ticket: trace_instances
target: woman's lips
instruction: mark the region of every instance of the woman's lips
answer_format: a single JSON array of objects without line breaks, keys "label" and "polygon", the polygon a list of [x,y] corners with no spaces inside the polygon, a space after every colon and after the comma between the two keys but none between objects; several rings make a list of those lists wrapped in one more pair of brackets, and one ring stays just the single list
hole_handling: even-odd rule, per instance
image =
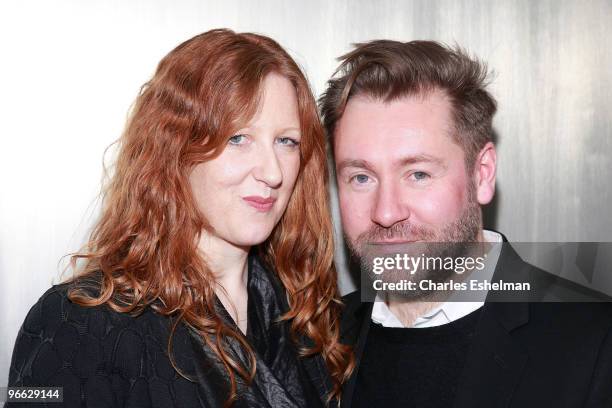
[{"label": "woman's lips", "polygon": [[266,198],[259,196],[247,196],[242,199],[249,205],[262,212],[266,212],[270,210],[274,204],[277,198],[270,197]]}]

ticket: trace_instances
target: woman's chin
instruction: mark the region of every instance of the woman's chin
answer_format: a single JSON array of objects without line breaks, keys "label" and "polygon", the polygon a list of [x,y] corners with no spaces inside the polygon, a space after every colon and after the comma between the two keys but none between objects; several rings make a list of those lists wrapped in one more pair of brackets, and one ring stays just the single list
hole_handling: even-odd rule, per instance
[{"label": "woman's chin", "polygon": [[246,235],[238,236],[234,239],[232,243],[237,246],[244,247],[250,247],[259,245],[265,242],[271,235],[271,231],[262,231],[264,232]]}]

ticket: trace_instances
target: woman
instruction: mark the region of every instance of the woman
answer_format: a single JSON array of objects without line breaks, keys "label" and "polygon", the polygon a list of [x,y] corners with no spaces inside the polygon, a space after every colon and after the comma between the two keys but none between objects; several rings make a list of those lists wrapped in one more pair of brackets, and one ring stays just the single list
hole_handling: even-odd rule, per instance
[{"label": "woman", "polygon": [[289,55],[273,40],[256,34],[237,34],[227,30],[212,30],[182,43],[161,61],[154,76],[142,89],[122,138],[113,175],[105,192],[103,213],[84,251],[72,257],[72,265],[80,271],[71,281],[52,287],[30,311],[19,334],[14,351],[9,386],[63,386],[65,406],[209,407],[228,406],[310,407],[337,403],[341,383],[348,377],[352,364],[351,351],[339,343],[338,298],[332,255],[332,229],[328,206],[324,140],[314,101],[305,78]]}]

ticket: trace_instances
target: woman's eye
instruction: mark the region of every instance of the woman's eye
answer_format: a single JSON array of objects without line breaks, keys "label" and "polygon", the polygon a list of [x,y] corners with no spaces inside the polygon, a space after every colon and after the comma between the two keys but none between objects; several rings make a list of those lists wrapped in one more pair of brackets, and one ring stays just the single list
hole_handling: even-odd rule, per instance
[{"label": "woman's eye", "polygon": [[413,175],[411,175],[415,180],[419,181],[424,180],[430,177],[429,174],[426,173],[421,171],[417,171],[411,174]]},{"label": "woman's eye", "polygon": [[358,184],[363,184],[367,183],[370,179],[369,176],[368,176],[364,174],[357,174],[359,175],[352,176],[350,180],[352,182],[354,182]]},{"label": "woman's eye", "polygon": [[247,140],[247,136],[243,134],[237,134],[239,135],[235,135],[229,138],[228,143],[234,145],[239,145],[244,144]]},{"label": "woman's eye", "polygon": [[289,137],[282,137],[277,139],[277,142],[282,145],[291,146],[295,146],[299,145],[299,141]]}]

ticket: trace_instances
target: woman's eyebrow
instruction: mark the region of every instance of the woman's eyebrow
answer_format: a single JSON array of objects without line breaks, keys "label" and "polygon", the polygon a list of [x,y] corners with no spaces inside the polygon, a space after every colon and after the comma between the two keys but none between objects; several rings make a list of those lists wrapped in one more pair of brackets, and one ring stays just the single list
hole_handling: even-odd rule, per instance
[{"label": "woman's eyebrow", "polygon": [[[247,125],[242,127],[236,132],[243,132],[258,131],[264,129],[265,129],[265,127],[254,125]],[[274,129],[276,133],[295,132],[301,133],[301,129],[298,127],[293,126],[289,126],[287,127],[283,127],[278,129]]]},{"label": "woman's eyebrow", "polygon": [[290,131],[299,132],[297,133],[301,132],[301,129],[299,127],[290,126],[285,128],[279,129],[279,132],[283,133],[284,132],[292,132]]}]

